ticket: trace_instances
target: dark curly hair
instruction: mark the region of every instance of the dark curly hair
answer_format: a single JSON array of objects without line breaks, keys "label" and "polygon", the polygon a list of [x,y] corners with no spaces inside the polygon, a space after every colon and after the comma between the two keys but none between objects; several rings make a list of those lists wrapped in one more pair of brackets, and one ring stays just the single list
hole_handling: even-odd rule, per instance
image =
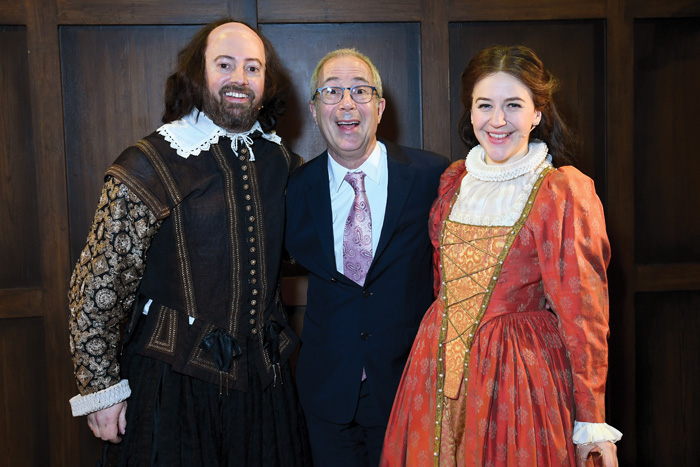
[{"label": "dark curly hair", "polygon": [[558,81],[544,66],[533,50],[527,47],[519,46],[496,46],[484,49],[472,58],[461,76],[461,100],[465,110],[459,122],[459,135],[469,150],[479,144],[474,132],[470,117],[474,87],[479,80],[489,75],[499,72],[505,72],[521,81],[531,92],[536,110],[540,111],[542,115],[540,122],[529,135],[533,138],[545,142],[553,159],[553,165],[557,167],[573,163],[576,139],[559,114],[552,96],[558,87]]},{"label": "dark curly hair", "polygon": [[208,37],[213,30],[222,25],[233,22],[243,24],[256,33],[263,43],[265,52],[265,79],[263,97],[261,103],[263,107],[260,111],[258,119],[264,131],[268,132],[273,129],[278,119],[285,111],[290,89],[290,82],[289,77],[271,43],[261,32],[244,22],[234,20],[230,18],[223,18],[206,25],[195,34],[186,47],[179,52],[176,71],[167,78],[165,90],[165,109],[162,119],[163,123],[170,123],[187,115],[195,108],[202,110],[204,102],[204,93],[208,92],[205,73],[205,55]]}]

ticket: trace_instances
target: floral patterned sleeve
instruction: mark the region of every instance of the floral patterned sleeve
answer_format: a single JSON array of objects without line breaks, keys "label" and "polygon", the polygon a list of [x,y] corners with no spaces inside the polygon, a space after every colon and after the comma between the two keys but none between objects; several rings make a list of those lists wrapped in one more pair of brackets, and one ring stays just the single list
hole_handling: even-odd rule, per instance
[{"label": "floral patterned sleeve", "polygon": [[140,199],[124,184],[109,176],[104,185],[90,233],[71,277],[69,296],[70,320],[70,341],[75,373],[80,394],[70,400],[74,415],[81,415],[105,408],[123,400],[129,395],[128,381],[121,381],[117,354],[120,342],[120,322],[126,318],[134,302],[145,267],[145,257],[153,237],[162,223]]},{"label": "floral patterned sleeve", "polygon": [[536,234],[538,253],[545,291],[549,302],[559,318],[559,329],[571,361],[575,391],[576,420],[599,423],[605,421],[604,397],[608,363],[607,344],[608,332],[608,293],[606,271],[610,253],[602,207],[595,193],[592,180],[570,167],[562,167],[547,176],[538,195],[537,201],[528,220]]},{"label": "floral patterned sleeve", "polygon": [[608,288],[606,270],[610,257],[610,251],[602,206],[595,192],[593,181],[572,167],[561,167],[546,178],[538,196],[538,201],[528,219],[530,226],[537,234],[538,252],[544,287],[550,302],[559,319],[559,329],[571,360],[576,410],[573,440],[575,444],[619,440],[623,434],[605,422],[605,389],[608,365]]}]

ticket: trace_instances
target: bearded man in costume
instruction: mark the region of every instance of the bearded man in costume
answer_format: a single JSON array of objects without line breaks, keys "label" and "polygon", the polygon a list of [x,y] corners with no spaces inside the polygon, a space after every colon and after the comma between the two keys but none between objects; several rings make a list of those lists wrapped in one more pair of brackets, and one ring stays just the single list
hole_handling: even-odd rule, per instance
[{"label": "bearded man in costume", "polygon": [[[72,277],[69,291],[71,344],[79,395],[70,400],[74,416],[86,415],[94,435],[109,442],[106,456],[110,465],[224,466],[310,466],[308,439],[288,360],[299,341],[288,325],[280,297],[280,268],[283,249],[284,197],[288,176],[302,161],[288,150],[272,129],[285,107],[289,85],[278,57],[266,37],[246,24],[225,19],[204,26],[178,55],[177,70],[167,79],[164,125],[123,152],[107,171],[94,222]],[[120,330],[121,322],[126,322],[123,339]]]}]

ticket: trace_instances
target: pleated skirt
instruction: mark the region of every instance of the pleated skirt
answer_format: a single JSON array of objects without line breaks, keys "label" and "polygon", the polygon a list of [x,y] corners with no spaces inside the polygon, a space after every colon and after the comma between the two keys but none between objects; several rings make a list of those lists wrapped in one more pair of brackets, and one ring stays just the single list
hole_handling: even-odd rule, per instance
[{"label": "pleated skirt", "polygon": [[248,365],[249,389],[245,392],[231,390],[220,395],[220,387],[173,371],[169,364],[139,355],[131,355],[128,364],[128,379],[133,393],[127,402],[126,433],[120,444],[110,444],[105,450],[103,466],[231,467],[235,466],[298,467],[311,466],[311,456],[305,419],[299,403],[289,361],[282,366],[281,382],[263,389],[254,365]]}]

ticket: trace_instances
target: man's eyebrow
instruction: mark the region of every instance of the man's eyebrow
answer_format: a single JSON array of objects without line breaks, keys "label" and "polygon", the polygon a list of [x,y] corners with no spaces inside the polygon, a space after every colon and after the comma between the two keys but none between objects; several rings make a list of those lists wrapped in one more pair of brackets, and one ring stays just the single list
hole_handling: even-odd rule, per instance
[{"label": "man's eyebrow", "polygon": [[[216,56],[213,61],[217,61],[223,59],[229,59],[235,61],[237,59],[233,57],[228,55],[222,55]],[[254,61],[260,64],[260,65],[264,65],[260,59],[256,58],[245,58],[244,61],[247,62]]]},{"label": "man's eyebrow", "polygon": [[[358,81],[364,82],[365,83],[369,83],[369,82],[365,77],[361,76],[358,76],[351,79],[353,82]],[[337,80],[341,79],[338,77],[332,76],[327,78],[320,84],[324,84],[330,81]]]}]

